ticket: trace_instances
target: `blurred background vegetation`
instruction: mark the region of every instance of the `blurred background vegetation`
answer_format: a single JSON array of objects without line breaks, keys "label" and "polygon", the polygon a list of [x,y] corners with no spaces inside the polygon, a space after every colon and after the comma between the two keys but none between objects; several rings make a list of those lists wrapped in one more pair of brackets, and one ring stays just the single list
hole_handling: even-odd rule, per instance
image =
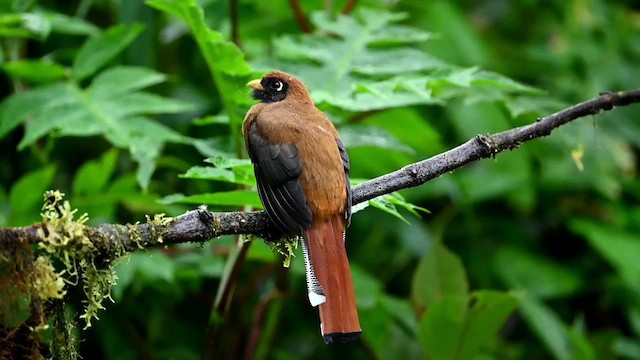
[{"label": "blurred background vegetation", "polygon": [[[640,83],[640,8],[636,1],[574,0],[395,1],[391,0],[304,1],[296,12],[295,1],[209,0],[73,1],[2,0],[0,10],[0,227],[19,226],[38,221],[43,191],[59,188],[80,212],[88,212],[90,225],[144,221],[144,214],[165,213],[172,217],[203,203],[213,210],[259,208],[250,166],[246,163],[239,125],[252,102],[243,84],[273,68],[290,71],[306,82],[316,102],[335,122],[350,153],[353,179],[369,179],[449,149],[476,135],[509,129],[603,92],[637,88]],[[637,176],[637,157],[640,146],[640,110],[634,105],[568,124],[547,137],[444,176],[425,185],[372,203],[354,216],[347,240],[364,334],[360,342],[326,347],[319,336],[317,312],[307,304],[302,259],[296,257],[287,271],[265,242],[231,238],[140,252],[122,259],[115,268],[119,281],[94,325],[80,334],[80,354],[87,359],[252,359],[348,358],[357,359],[640,359],[640,181]],[[5,334],[28,316],[24,310],[0,314]],[[82,314],[81,290],[70,291],[66,305],[70,314]],[[45,345],[51,338],[50,329],[37,334]],[[413,205],[429,209],[431,213],[412,214]]]}]

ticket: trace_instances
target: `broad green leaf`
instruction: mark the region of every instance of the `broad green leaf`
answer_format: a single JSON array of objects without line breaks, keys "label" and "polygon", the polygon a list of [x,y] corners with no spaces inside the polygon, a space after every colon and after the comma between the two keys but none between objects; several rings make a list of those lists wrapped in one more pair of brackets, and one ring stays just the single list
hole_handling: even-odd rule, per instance
[{"label": "broad green leaf", "polygon": [[464,297],[446,296],[438,300],[428,308],[427,312],[420,323],[420,340],[431,360],[456,360],[473,359],[480,351],[481,347],[492,341],[511,313],[517,307],[519,300],[516,296],[510,294],[492,291],[480,291],[473,293],[469,301]]},{"label": "broad green leaf", "polygon": [[177,194],[167,196],[159,200],[163,204],[179,203],[200,205],[201,204],[208,205],[231,206],[250,206],[258,209],[262,209],[262,205],[256,191],[248,190],[235,190],[226,192],[206,193],[188,196]]},{"label": "broad green leaf", "polygon": [[522,96],[518,96],[506,102],[505,105],[513,118],[530,113],[539,116],[546,115],[565,108],[570,104],[557,99],[540,96],[528,96],[524,95]]},{"label": "broad green leaf", "polygon": [[613,350],[616,354],[622,358],[629,359],[640,359],[640,342],[638,338],[633,339],[629,338],[622,337],[617,339],[613,345]]},{"label": "broad green leaf", "polygon": [[118,151],[114,149],[108,151],[97,160],[85,163],[78,171],[74,179],[73,188],[73,192],[74,196],[95,194],[105,190],[108,183],[114,171],[118,155]]},{"label": "broad green leaf", "polygon": [[218,155],[218,156],[211,157],[204,160],[204,161],[212,164],[218,168],[233,168],[241,166],[252,166],[251,160],[247,159],[243,159],[226,157]]},{"label": "broad green leaf", "polygon": [[210,167],[202,167],[198,166],[190,168],[185,174],[180,175],[180,177],[187,178],[213,180],[246,185],[255,186],[256,182],[254,175],[252,165],[244,165],[242,166],[237,166],[230,169]]},{"label": "broad green leaf", "polygon": [[38,13],[21,13],[22,21],[22,27],[29,31],[30,33],[34,35],[39,39],[43,40],[43,39],[47,38],[51,31],[51,24],[42,14]]},{"label": "broad green leaf", "polygon": [[627,232],[585,220],[575,220],[570,223],[572,231],[585,237],[593,249],[597,252],[617,270],[622,279],[626,281],[630,287],[637,288],[640,283],[640,265],[638,261],[638,254],[640,254],[640,237],[637,233]]},{"label": "broad green leaf", "polygon": [[116,25],[102,33],[92,37],[85,42],[74,59],[72,72],[75,80],[80,81],[92,75],[116,56],[130,44],[143,30],[143,25]]},{"label": "broad green leaf", "polygon": [[31,222],[38,220],[39,216],[39,210],[42,206],[43,202],[43,195],[49,188],[55,174],[56,166],[50,165],[28,173],[22,176],[11,188],[8,196],[11,212],[9,220],[9,224],[13,226],[18,226],[27,225]]},{"label": "broad green leaf", "polygon": [[409,46],[429,39],[429,34],[410,27],[395,24],[405,18],[406,14],[361,8],[352,16],[328,17],[324,11],[315,13],[311,17],[318,30],[313,35],[295,36],[285,35],[274,40],[276,58],[267,60],[258,67],[265,69],[280,68],[295,74],[307,84],[315,101],[320,104],[326,104],[346,110],[358,112],[425,104],[444,104],[445,99],[491,93],[490,100],[505,100],[510,93],[537,93],[534,89],[497,74],[472,68],[462,68],[449,65],[417,48]]},{"label": "broad green leaf", "polygon": [[74,93],[74,88],[70,84],[62,83],[41,86],[32,90],[14,94],[4,100],[0,106],[0,139],[23,122],[28,118],[36,114],[44,109],[61,106],[69,102]]},{"label": "broad green leaf", "polygon": [[166,81],[166,75],[157,72],[151,69],[142,67],[122,66],[117,66],[105,70],[96,76],[87,90],[95,98],[105,98],[127,93],[160,83]]},{"label": "broad green leaf", "polygon": [[546,258],[540,256],[528,251],[520,250],[514,247],[507,247],[499,250],[494,259],[494,269],[503,280],[508,284],[510,288],[526,290],[529,293],[541,298],[566,296],[574,294],[580,287],[582,283],[582,279],[577,271],[567,268]]},{"label": "broad green leaf", "polygon": [[[155,161],[166,142],[183,143],[193,143],[192,139],[186,137],[165,126],[141,115],[184,112],[193,109],[191,105],[180,101],[166,98],[137,90],[164,81],[164,76],[148,69],[132,67],[118,67],[106,71],[98,76],[88,89],[83,89],[72,83],[56,84],[17,94],[6,100],[0,109],[0,137],[28,118],[24,136],[19,144],[19,149],[23,149],[45,135],[52,134],[59,136],[83,136],[102,135],[115,146],[128,149],[135,161],[139,164],[138,177],[141,187],[146,188],[155,167]],[[115,85],[118,81],[123,82],[122,86]]]},{"label": "broad green leaf", "polygon": [[409,153],[413,153],[412,149],[400,141],[392,135],[383,129],[371,126],[355,125],[357,126],[345,126],[340,128],[340,137],[343,143],[348,147],[369,146],[373,146],[381,148]]},{"label": "broad green leaf", "polygon": [[532,330],[542,341],[555,359],[559,360],[582,359],[592,359],[581,344],[584,345],[584,341],[580,340],[578,344],[572,337],[579,336],[576,334],[570,335],[567,326],[563,324],[560,318],[549,308],[539,301],[532,297],[527,297],[522,301],[520,309],[523,316]]},{"label": "broad green leaf", "polygon": [[357,305],[359,309],[373,308],[378,302],[383,295],[382,287],[382,283],[364,270],[357,266],[351,266],[352,276],[356,295]]},{"label": "broad green leaf", "polygon": [[418,314],[422,314],[440,299],[446,297],[459,299],[467,297],[468,287],[467,279],[464,268],[459,258],[439,242],[435,242],[420,262],[413,276],[412,283],[411,298]]},{"label": "broad green leaf", "polygon": [[248,64],[244,61],[244,55],[238,47],[232,42],[224,39],[222,34],[207,27],[202,9],[198,4],[196,0],[146,0],[147,4],[158,9],[172,14],[180,18],[185,21],[191,30],[210,69],[214,72],[218,72],[236,76],[249,75],[252,71]]},{"label": "broad green leaf", "polygon": [[144,286],[149,286],[158,281],[169,283],[174,281],[176,269],[176,264],[166,255],[158,250],[151,250],[145,253],[133,253],[125,257],[118,261],[115,270],[118,281],[113,290],[113,296],[116,301],[122,299],[124,292],[127,288],[132,287],[133,294],[140,292]]},{"label": "broad green leaf", "polygon": [[64,14],[55,12],[45,12],[41,15],[50,23],[52,32],[74,35],[88,35],[92,36],[100,33],[100,29],[95,25],[80,18],[68,16]]},{"label": "broad green leaf", "polygon": [[50,82],[64,78],[67,74],[67,69],[58,64],[51,62],[40,60],[20,60],[22,61],[7,62],[0,65],[1,69],[17,80],[38,83],[43,83]]},{"label": "broad green leaf", "polygon": [[422,345],[429,358],[435,360],[458,360],[457,353],[460,341],[463,335],[463,327],[466,309],[468,303],[467,294],[462,295],[444,295],[429,305],[428,310],[419,322],[419,338]]}]

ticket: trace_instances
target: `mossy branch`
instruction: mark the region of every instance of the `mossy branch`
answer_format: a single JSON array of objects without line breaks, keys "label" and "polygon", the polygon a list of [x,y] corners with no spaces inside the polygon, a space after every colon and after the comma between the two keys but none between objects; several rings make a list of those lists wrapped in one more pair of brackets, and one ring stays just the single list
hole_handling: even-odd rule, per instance
[{"label": "mossy branch", "polygon": [[[37,304],[47,300],[63,298],[67,285],[81,285],[86,295],[87,303],[83,317],[88,327],[91,320],[102,307],[102,301],[110,296],[110,289],[115,280],[109,264],[116,259],[127,253],[160,245],[169,245],[188,242],[203,242],[225,235],[245,234],[258,236],[267,240],[276,240],[282,236],[269,220],[264,212],[212,212],[204,207],[193,210],[174,218],[159,214],[147,219],[146,223],[126,224],[107,224],[94,227],[85,226],[86,214],[75,219],[75,212],[58,191],[51,191],[44,195],[43,222],[24,227],[0,229],[0,260],[11,265],[14,274],[23,273],[22,293],[31,294],[32,304]],[[425,160],[408,165],[396,171],[353,187],[353,205],[357,204],[391,192],[420,185],[443,174],[480,159],[492,157],[501,152],[518,148],[523,142],[549,135],[553,129],[576,119],[618,107],[640,102],[640,90],[606,93],[543,118],[532,124],[491,135],[480,135],[453,149]],[[51,258],[63,263],[64,269],[57,272],[52,265]],[[34,244],[39,250],[34,251]]]},{"label": "mossy branch", "polygon": [[[574,120],[618,107],[640,102],[640,89],[631,91],[603,93],[597,97],[570,107],[546,117],[538,119],[535,123],[491,135],[478,135],[460,146],[425,160],[408,165],[396,171],[368,181],[353,187],[353,205],[357,204],[394,191],[421,185],[441,175],[483,158],[493,157],[501,152],[518,148],[524,142],[548,135],[556,128]],[[167,245],[189,242],[203,242],[225,235],[247,234],[254,235],[270,240],[278,239],[281,235],[273,226],[264,212],[212,212],[202,207],[173,218],[157,215],[144,223],[130,225],[110,224],[83,228],[84,235],[93,245],[93,249],[98,259],[110,260],[125,253],[162,244]],[[17,240],[37,243],[42,241],[41,236],[44,224],[39,223],[26,227],[0,229],[0,249]]]}]

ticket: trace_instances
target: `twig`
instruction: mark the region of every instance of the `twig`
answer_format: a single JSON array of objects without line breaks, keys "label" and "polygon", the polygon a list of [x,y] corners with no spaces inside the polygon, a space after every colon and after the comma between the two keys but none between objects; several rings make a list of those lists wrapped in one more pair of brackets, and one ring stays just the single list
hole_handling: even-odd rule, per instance
[{"label": "twig", "polygon": [[289,0],[290,5],[294,13],[295,18],[303,33],[311,33],[312,29],[298,1],[299,0]]},{"label": "twig", "polygon": [[[408,165],[396,171],[379,177],[353,187],[353,201],[354,205],[397,190],[418,186],[443,174],[480,159],[492,157],[501,152],[519,147],[523,142],[549,135],[553,129],[576,119],[618,107],[640,102],[640,89],[624,92],[604,93],[597,97],[540,119],[536,123],[516,128],[492,135],[479,135],[457,147],[428,159]],[[127,226],[107,224],[93,228],[87,227],[85,233],[93,242],[97,253],[108,255],[113,248],[122,248],[128,251],[134,251],[141,247],[150,247],[158,245],[160,236],[163,245],[167,245],[188,242],[203,242],[224,235],[246,234],[259,236],[268,240],[277,239],[281,235],[270,222],[265,212],[212,212],[204,208],[199,208],[177,217],[169,225],[160,225],[153,223]],[[0,247],[19,239],[34,243],[39,240],[38,233],[41,223],[26,227],[0,229]],[[136,241],[131,240],[134,231]]]},{"label": "twig", "polygon": [[343,7],[341,11],[342,14],[345,15],[349,15],[354,9],[357,4],[358,1],[356,0],[348,0]]},{"label": "twig", "polygon": [[230,11],[231,33],[231,40],[239,47],[241,47],[239,36],[238,5],[238,0],[229,0]]}]

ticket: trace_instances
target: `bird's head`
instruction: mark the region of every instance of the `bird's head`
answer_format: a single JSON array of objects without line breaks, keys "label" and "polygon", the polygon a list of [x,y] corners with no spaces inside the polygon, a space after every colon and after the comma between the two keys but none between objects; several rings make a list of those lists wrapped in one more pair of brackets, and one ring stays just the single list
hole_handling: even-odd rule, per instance
[{"label": "bird's head", "polygon": [[260,79],[250,81],[247,85],[253,89],[252,96],[255,99],[265,103],[272,103],[282,101],[286,99],[306,101],[311,101],[307,88],[299,79],[289,74],[279,71],[273,71],[266,74]]}]

